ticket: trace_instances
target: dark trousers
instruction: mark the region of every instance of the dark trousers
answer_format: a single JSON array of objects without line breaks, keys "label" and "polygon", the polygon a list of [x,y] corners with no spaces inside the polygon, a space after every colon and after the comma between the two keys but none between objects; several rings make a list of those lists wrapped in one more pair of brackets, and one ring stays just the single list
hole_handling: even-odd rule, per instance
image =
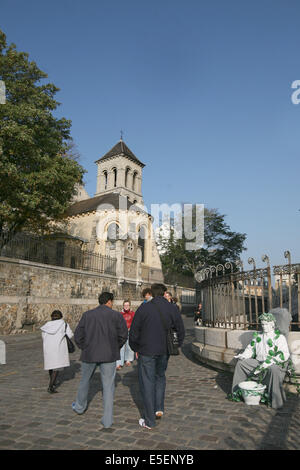
[{"label": "dark trousers", "polygon": [[144,414],[145,424],[150,427],[155,427],[155,415],[156,411],[164,411],[164,404],[166,381],[165,373],[167,368],[169,356],[167,355],[162,355],[146,356],[139,354],[138,359],[138,373],[140,389],[144,408]]}]

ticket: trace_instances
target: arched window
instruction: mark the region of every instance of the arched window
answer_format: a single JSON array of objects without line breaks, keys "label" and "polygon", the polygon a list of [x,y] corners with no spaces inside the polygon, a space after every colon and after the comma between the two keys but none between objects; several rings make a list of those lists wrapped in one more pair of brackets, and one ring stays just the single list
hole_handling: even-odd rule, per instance
[{"label": "arched window", "polygon": [[131,169],[127,167],[125,171],[125,187],[128,187],[128,177],[130,170]]},{"label": "arched window", "polygon": [[136,170],[133,174],[132,187],[133,191],[136,191],[136,181],[137,173]]},{"label": "arched window", "polygon": [[119,238],[119,227],[116,223],[112,222],[108,227],[107,232],[107,240],[111,249],[115,248],[116,242]]},{"label": "arched window", "polygon": [[104,172],[103,170],[104,180],[104,189],[107,189],[108,178],[108,174],[106,170]]},{"label": "arched window", "polygon": [[113,168],[113,186],[116,187],[117,185],[117,169],[115,168]]},{"label": "arched window", "polygon": [[141,261],[144,262],[145,260],[145,244],[146,234],[146,230],[144,226],[141,226],[138,233],[138,245],[141,249],[142,254],[142,258]]}]

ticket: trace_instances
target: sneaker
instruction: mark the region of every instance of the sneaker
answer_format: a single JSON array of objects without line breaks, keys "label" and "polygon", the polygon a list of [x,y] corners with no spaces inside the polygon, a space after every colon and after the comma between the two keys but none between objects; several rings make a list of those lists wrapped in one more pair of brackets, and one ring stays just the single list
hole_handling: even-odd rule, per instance
[{"label": "sneaker", "polygon": [[126,366],[130,366],[131,364],[130,360],[129,362],[128,360],[125,364]]},{"label": "sneaker", "polygon": [[47,390],[49,394],[50,393],[51,394],[58,393],[54,386],[49,386]]},{"label": "sneaker", "polygon": [[72,406],[72,410],[77,414],[80,415],[84,413],[78,413],[75,408],[75,404],[77,403],[73,402],[71,406]]},{"label": "sneaker", "polygon": [[157,411],[156,414],[156,418],[159,419],[163,416],[164,412],[163,414],[163,411]]},{"label": "sneaker", "polygon": [[141,418],[140,420],[139,418],[139,425],[144,428],[151,430],[152,428],[148,426],[145,424],[145,420]]},{"label": "sneaker", "polygon": [[118,365],[116,368],[116,370],[121,370],[122,366]]}]

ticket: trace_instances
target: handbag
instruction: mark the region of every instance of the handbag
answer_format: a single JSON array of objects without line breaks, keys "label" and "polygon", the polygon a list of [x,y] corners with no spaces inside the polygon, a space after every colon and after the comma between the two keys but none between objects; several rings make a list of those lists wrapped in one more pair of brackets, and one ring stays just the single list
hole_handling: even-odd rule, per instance
[{"label": "handbag", "polygon": [[167,346],[167,350],[169,355],[179,355],[179,346],[178,335],[177,330],[173,327],[168,328],[166,325],[164,317],[159,307],[155,304],[159,312],[163,326],[166,331]]},{"label": "handbag", "polygon": [[67,343],[68,352],[71,353],[75,352],[75,346],[71,339],[70,339],[66,333],[67,323],[65,323],[65,336]]}]

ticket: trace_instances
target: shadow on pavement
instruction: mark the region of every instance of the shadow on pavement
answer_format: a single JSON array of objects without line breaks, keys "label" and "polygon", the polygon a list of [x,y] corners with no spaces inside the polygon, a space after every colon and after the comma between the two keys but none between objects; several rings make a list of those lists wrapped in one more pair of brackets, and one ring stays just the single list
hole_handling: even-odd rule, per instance
[{"label": "shadow on pavement", "polygon": [[[294,394],[287,395],[287,400],[282,408],[278,409],[269,426],[259,446],[259,450],[282,450],[286,449],[293,450],[299,450],[300,446],[300,437],[298,429],[299,425],[299,398]],[[287,435],[293,436],[293,442],[287,443]]]},{"label": "shadow on pavement", "polygon": [[81,365],[77,361],[73,360],[70,361],[70,365],[69,367],[65,367],[63,371],[59,373],[58,378],[58,384],[57,388],[58,388],[65,382],[74,379],[77,373],[79,373],[81,369]]},{"label": "shadow on pavement", "polygon": [[128,387],[132,398],[142,418],[143,414],[143,405],[140,393],[139,385],[138,376],[137,364],[133,363],[133,368],[132,370],[125,373],[122,377],[122,384],[126,387]]}]

